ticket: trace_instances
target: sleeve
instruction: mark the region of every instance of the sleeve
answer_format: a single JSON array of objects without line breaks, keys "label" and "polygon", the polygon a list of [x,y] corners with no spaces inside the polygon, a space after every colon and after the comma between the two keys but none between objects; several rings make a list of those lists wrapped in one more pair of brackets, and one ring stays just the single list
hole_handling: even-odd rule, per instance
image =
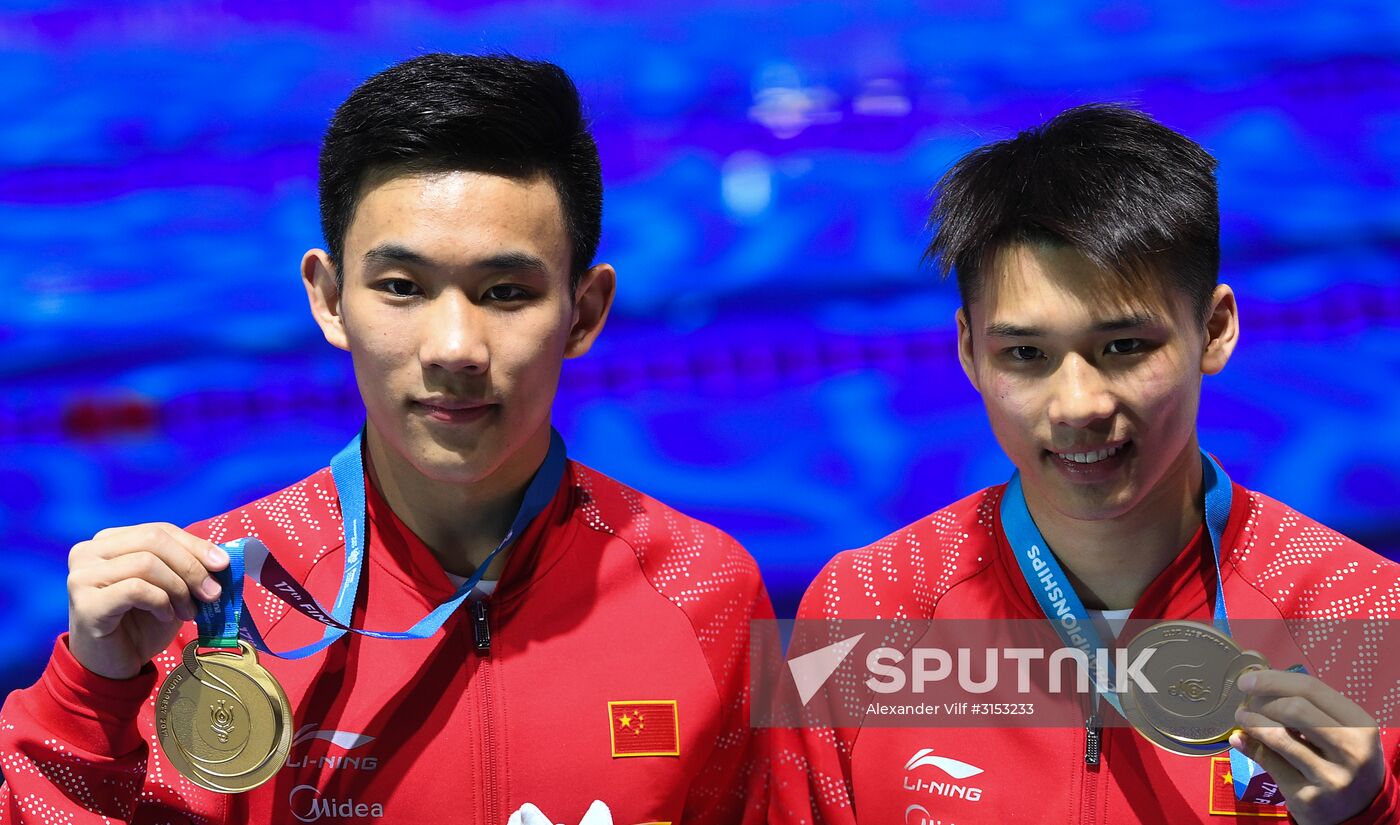
[{"label": "sleeve", "polygon": [[0,786],[0,825],[51,823],[96,824],[157,822],[216,823],[222,803],[179,777],[175,785],[166,785],[160,780],[174,772],[150,769],[158,760],[149,737],[154,737],[153,696],[162,669],[151,663],[136,676],[126,680],[111,680],[88,671],[70,653],[65,634],[58,639],[46,669],[34,686],[11,693],[0,710],[0,767],[5,781]]},{"label": "sleeve", "polygon": [[[771,730],[751,724],[754,649],[773,652],[774,646],[759,640],[755,649],[755,633],[776,639],[776,627],[771,602],[754,565],[748,586],[743,587],[746,610],[718,611],[714,618],[730,625],[723,634],[702,633],[703,637],[719,642],[727,649],[726,667],[716,672],[716,686],[725,709],[712,755],[688,790],[681,821],[685,825],[762,825],[767,817],[771,745]],[[710,644],[706,653],[713,653],[719,645]]]},{"label": "sleeve", "polygon": [[[851,755],[858,729],[831,727],[821,722],[834,717],[809,707],[775,710],[775,718],[785,721],[785,726],[774,728],[772,783],[769,823],[776,825],[856,825],[853,797]],[[834,598],[843,568],[842,556],[832,560],[808,589],[799,606],[793,636],[808,632],[819,620],[831,618],[821,606],[835,604],[840,598]],[[808,649],[798,638],[789,649]],[[775,691],[775,696],[786,696],[795,701],[787,691]]]},{"label": "sleeve", "polygon": [[1367,808],[1341,823],[1341,825],[1392,825],[1400,821],[1400,736],[1397,736],[1395,743],[1391,746],[1390,763],[1382,789]]}]

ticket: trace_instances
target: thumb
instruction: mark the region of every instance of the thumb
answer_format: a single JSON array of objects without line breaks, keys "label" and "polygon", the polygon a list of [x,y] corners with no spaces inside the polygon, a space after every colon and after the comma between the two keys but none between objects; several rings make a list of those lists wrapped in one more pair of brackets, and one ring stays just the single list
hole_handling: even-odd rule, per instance
[{"label": "thumb", "polygon": [[553,825],[552,821],[534,804],[526,802],[509,817],[507,825]]},{"label": "thumb", "polygon": [[588,809],[580,822],[580,825],[613,825],[613,821],[610,810],[606,804],[600,800],[595,800]]}]

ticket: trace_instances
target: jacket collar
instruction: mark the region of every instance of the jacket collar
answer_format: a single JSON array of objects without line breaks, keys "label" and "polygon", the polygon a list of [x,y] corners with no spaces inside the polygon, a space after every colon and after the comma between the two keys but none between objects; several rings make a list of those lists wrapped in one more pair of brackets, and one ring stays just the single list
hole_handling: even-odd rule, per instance
[{"label": "jacket collar", "polygon": [[[456,591],[433,551],[395,513],[370,478],[366,468],[366,500],[369,524],[368,556],[372,562],[432,603],[440,603],[449,599]],[[531,584],[556,563],[568,547],[575,501],[574,465],[571,460],[567,465],[559,486],[546,509],[531,522],[506,552],[507,559],[498,584],[491,598],[494,602],[511,601],[522,596]]]},{"label": "jacket collar", "polygon": [[[1150,583],[1131,614],[1131,619],[1195,619],[1210,623],[1216,575],[1209,537],[1202,524],[1195,534],[1164,569]],[[1020,570],[1001,525],[1000,515],[995,519],[996,557],[993,566],[1004,579],[1016,614],[1026,618],[1042,618],[1043,614]],[[1231,561],[1240,533],[1248,519],[1249,509],[1248,491],[1232,481],[1232,500],[1230,513],[1221,541],[1221,574],[1227,583],[1235,570]]]}]

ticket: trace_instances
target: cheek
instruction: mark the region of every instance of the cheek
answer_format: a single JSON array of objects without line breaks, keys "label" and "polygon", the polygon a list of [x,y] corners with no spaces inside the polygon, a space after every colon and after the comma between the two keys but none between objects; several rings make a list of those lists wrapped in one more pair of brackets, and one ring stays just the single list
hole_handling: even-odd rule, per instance
[{"label": "cheek", "polygon": [[401,326],[394,335],[384,330],[372,329],[346,330],[351,347],[352,356],[357,372],[382,376],[401,368],[405,363],[416,360],[412,345],[412,336]]},{"label": "cheek", "polygon": [[561,321],[558,311],[552,311],[527,314],[521,313],[502,318],[494,333],[497,343],[492,349],[493,372],[502,377],[527,373],[534,375],[553,370],[557,371],[562,363],[568,332],[565,319]]},{"label": "cheek", "polygon": [[1196,374],[1185,370],[1180,358],[1164,353],[1164,357],[1151,359],[1135,372],[1130,387],[1130,391],[1133,402],[1140,414],[1153,420],[1166,421],[1185,417],[1194,419],[1194,397],[1196,390]]},{"label": "cheek", "polygon": [[1001,436],[1023,440],[1031,436],[1032,431],[1040,417],[1041,406],[1037,394],[1032,387],[1010,375],[1003,373],[984,373],[980,378],[980,384],[983,388],[982,397],[994,430]]},{"label": "cheek", "polygon": [[404,392],[418,387],[421,383],[421,369],[415,347],[416,340],[408,325],[401,323],[395,329],[369,324],[347,324],[346,328],[353,368],[362,398],[367,408],[385,410],[397,407]]}]

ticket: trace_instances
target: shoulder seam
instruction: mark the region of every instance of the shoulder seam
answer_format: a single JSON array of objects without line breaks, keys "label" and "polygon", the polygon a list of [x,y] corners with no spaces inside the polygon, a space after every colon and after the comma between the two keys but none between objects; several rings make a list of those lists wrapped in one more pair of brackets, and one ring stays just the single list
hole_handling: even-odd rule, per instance
[{"label": "shoulder seam", "polygon": [[[699,628],[695,624],[694,618],[682,607],[660,590],[644,568],[636,546],[626,538],[615,532],[610,532],[591,525],[585,518],[582,522],[583,527],[603,537],[618,540],[630,550],[639,573],[649,586],[663,601],[682,614],[691,630],[691,636],[705,665],[711,676],[711,682],[716,700],[722,702],[719,679],[700,640]],[[576,509],[572,517],[576,519],[581,518],[581,509]]]}]

